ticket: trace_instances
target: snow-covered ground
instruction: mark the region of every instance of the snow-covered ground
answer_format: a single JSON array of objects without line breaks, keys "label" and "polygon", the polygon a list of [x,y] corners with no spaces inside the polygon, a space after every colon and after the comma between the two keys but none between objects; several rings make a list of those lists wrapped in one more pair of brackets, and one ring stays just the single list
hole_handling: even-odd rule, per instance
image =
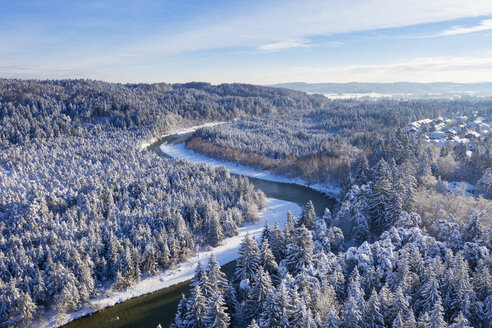
[{"label": "snow-covered ground", "polygon": [[453,195],[474,196],[474,194],[477,188],[473,185],[463,181],[459,182],[450,181],[452,182],[448,182],[448,192]]},{"label": "snow-covered ground", "polygon": [[171,131],[168,133],[158,138],[153,138],[141,144],[140,144],[139,148],[142,150],[148,147],[152,144],[161,139],[170,135],[180,135],[188,133],[193,132],[201,128],[214,126],[217,125],[226,123],[228,122],[222,121],[220,122],[211,122],[199,125],[186,128],[178,129],[180,130]]},{"label": "snow-covered ground", "polygon": [[287,178],[275,175],[266,170],[256,170],[253,168],[244,166],[231,162],[223,161],[215,159],[196,153],[190,149],[186,148],[184,144],[175,144],[163,143],[160,147],[161,151],[174,158],[184,159],[194,163],[204,163],[212,165],[216,167],[219,166],[223,166],[233,173],[242,175],[271,181],[287,183],[292,183],[308,187],[326,194],[330,196],[339,196],[341,192],[341,188],[328,184],[312,184],[310,185],[305,181],[299,178]]},{"label": "snow-covered ground", "polygon": [[47,322],[46,327],[59,327],[71,321],[97,311],[104,308],[112,306],[123,301],[143,295],[186,281],[192,278],[197,264],[200,262],[205,266],[211,254],[215,255],[220,265],[223,265],[232,261],[238,257],[238,251],[241,240],[247,233],[258,238],[260,237],[266,221],[272,226],[277,221],[282,227],[287,217],[286,212],[290,211],[296,216],[300,216],[302,210],[297,204],[290,202],[271,198],[267,198],[267,205],[265,209],[260,212],[258,222],[254,224],[249,223],[238,229],[239,233],[237,236],[226,239],[222,245],[208,250],[201,251],[187,261],[179,264],[173,269],[166,270],[157,275],[145,278],[136,285],[121,292],[113,292],[109,295],[91,300],[86,307],[78,311],[63,315],[56,314]]}]

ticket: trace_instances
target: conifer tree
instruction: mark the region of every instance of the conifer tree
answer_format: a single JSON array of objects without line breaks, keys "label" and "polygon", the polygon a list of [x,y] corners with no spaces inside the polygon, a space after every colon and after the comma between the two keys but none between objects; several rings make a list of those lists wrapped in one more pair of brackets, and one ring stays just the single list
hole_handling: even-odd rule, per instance
[{"label": "conifer tree", "polygon": [[19,303],[19,310],[22,322],[27,328],[31,322],[36,312],[36,306],[34,302],[32,300],[29,294],[21,291],[20,298],[18,301]]},{"label": "conifer tree", "polygon": [[182,293],[182,297],[178,305],[177,311],[175,315],[174,323],[172,324],[171,324],[170,328],[185,328],[189,325],[186,318],[188,314],[188,301],[184,295]]},{"label": "conifer tree", "polygon": [[352,219],[354,223],[352,229],[352,234],[355,241],[359,244],[367,240],[369,236],[369,229],[367,221],[367,219],[365,216],[362,212],[358,210],[354,215]]},{"label": "conifer tree", "polygon": [[428,324],[429,326],[430,321],[430,317],[428,312],[424,312],[426,313],[421,314],[418,321],[418,325],[417,323],[418,328],[426,328]]},{"label": "conifer tree", "polygon": [[492,276],[490,273],[489,268],[487,264],[484,260],[480,260],[475,270],[473,277],[473,287],[479,301],[484,302],[488,295],[492,294]]},{"label": "conifer tree", "polygon": [[236,262],[236,280],[241,281],[246,279],[251,282],[255,281],[257,276],[259,265],[260,267],[260,251],[256,239],[247,234],[242,241],[239,250],[239,256]]},{"label": "conifer tree", "polygon": [[375,234],[379,234],[388,228],[385,222],[385,210],[390,200],[391,190],[392,192],[391,173],[388,165],[382,158],[376,166],[374,174],[375,180],[372,186],[372,190],[368,198],[368,210],[371,217],[371,225],[370,223],[371,231]]},{"label": "conifer tree", "polygon": [[282,247],[285,249],[286,248],[288,244],[292,242],[294,238],[294,231],[296,228],[297,224],[297,220],[293,214],[289,211],[287,213],[287,219],[285,223],[284,222],[283,239],[283,243]]},{"label": "conifer tree", "polygon": [[392,317],[393,321],[397,314],[401,314],[403,320],[407,318],[403,317],[405,315],[411,311],[407,296],[405,296],[401,288],[402,287],[398,287],[396,291],[393,299],[393,303],[390,308],[390,313],[392,313]]},{"label": "conifer tree", "polygon": [[382,313],[381,304],[379,296],[373,288],[370,298],[366,304],[365,309],[363,315],[363,324],[365,328],[384,328],[384,317]]},{"label": "conifer tree", "polygon": [[319,293],[320,289],[320,285],[318,279],[312,276],[311,272],[304,266],[299,273],[295,278],[295,285],[298,289],[300,295],[307,306],[314,308],[316,298]]},{"label": "conifer tree", "polygon": [[439,301],[441,305],[441,297],[439,289],[439,284],[436,278],[434,273],[430,270],[428,279],[423,286],[420,293],[421,297],[419,304],[419,309],[421,313],[427,312],[430,314],[433,309],[435,304]]},{"label": "conifer tree", "polygon": [[275,257],[277,263],[279,263],[283,257],[285,248],[284,247],[285,243],[284,242],[284,237],[279,225],[277,221],[275,223],[268,235],[268,239],[272,252]]},{"label": "conifer tree", "polygon": [[339,328],[340,326],[340,319],[337,312],[333,306],[329,311],[328,314],[324,320],[324,322],[322,326],[322,328]]},{"label": "conifer tree", "polygon": [[[462,312],[460,312],[456,317],[453,322],[449,327],[450,328],[472,328],[469,323],[468,319],[464,316]],[[489,322],[491,322],[490,320]]]},{"label": "conifer tree", "polygon": [[205,310],[203,321],[205,323],[205,327],[216,328],[224,328],[229,327],[230,321],[230,316],[227,312],[227,308],[224,300],[221,294],[218,293],[212,297],[210,301],[209,301]]},{"label": "conifer tree", "polygon": [[251,288],[249,292],[245,307],[246,317],[248,319],[254,318],[258,316],[261,312],[262,306],[266,299],[268,294],[273,290],[273,285],[269,274],[260,267],[258,274],[259,276]]},{"label": "conifer tree", "polygon": [[301,227],[295,229],[295,234],[294,238],[291,243],[287,244],[287,252],[285,260],[285,264],[289,270],[293,274],[297,274],[301,270],[303,266],[308,266],[312,263],[313,259],[313,254],[314,248],[312,236],[311,232],[307,228],[302,225]]},{"label": "conifer tree", "polygon": [[471,210],[469,216],[468,220],[464,233],[463,232],[464,240],[470,242],[474,242],[478,241],[482,238],[484,229],[480,221],[479,222],[478,214],[475,210]]},{"label": "conifer tree", "polygon": [[260,265],[269,273],[274,275],[277,273],[278,265],[276,261],[267,238],[266,238],[262,240],[260,247]]},{"label": "conifer tree", "polygon": [[269,226],[268,220],[265,220],[264,228],[263,229],[260,240],[260,243],[263,243],[264,240],[268,240],[269,238],[270,231]]},{"label": "conifer tree", "polygon": [[360,328],[361,324],[362,317],[361,312],[356,300],[352,296],[348,296],[344,303],[343,311],[342,328]]},{"label": "conifer tree", "polygon": [[190,286],[193,287],[197,285],[199,285],[202,290],[203,290],[204,286],[204,283],[203,278],[205,274],[203,267],[200,261],[198,263],[195,269],[194,275],[191,282]]},{"label": "conifer tree", "polygon": [[328,228],[332,226],[332,215],[329,209],[327,208],[325,208],[324,213],[322,218],[325,222]]},{"label": "conifer tree", "polygon": [[358,161],[355,171],[355,183],[361,185],[366,183],[369,179],[370,172],[369,169],[369,165],[367,159],[367,157],[363,155]]},{"label": "conifer tree", "polygon": [[487,322],[490,323],[492,322],[492,293],[490,293],[486,298],[484,302],[483,321],[487,323]]},{"label": "conifer tree", "polygon": [[384,321],[386,324],[390,322],[392,322],[393,317],[393,313],[391,311],[391,306],[393,305],[394,301],[394,296],[390,289],[385,285],[381,288],[380,295],[380,300],[381,306],[383,310]]},{"label": "conifer tree", "polygon": [[216,212],[209,220],[209,226],[208,233],[210,241],[212,246],[220,246],[225,236],[222,225],[220,221],[220,219]]},{"label": "conifer tree", "polygon": [[209,259],[207,269],[204,273],[207,275],[207,279],[204,284],[204,288],[203,292],[205,297],[209,297],[215,294],[222,294],[227,290],[228,286],[228,282],[225,274],[221,270],[220,266],[216,259],[214,255],[212,254]]},{"label": "conifer tree", "polygon": [[235,327],[239,327],[244,325],[244,319],[243,310],[241,305],[237,298],[235,289],[232,283],[229,283],[228,289],[226,291],[224,295],[225,302],[229,312],[231,316],[231,326]]},{"label": "conifer tree", "polygon": [[298,226],[304,225],[308,230],[314,230],[315,226],[314,223],[316,215],[315,211],[314,206],[311,200],[309,200],[305,206],[303,208],[302,213],[300,219],[298,223]]},{"label": "conifer tree", "polygon": [[392,328],[406,328],[406,323],[405,325],[404,320],[402,316],[401,312],[398,312],[392,324]]},{"label": "conifer tree", "polygon": [[206,300],[202,293],[201,289],[199,285],[195,285],[192,290],[190,295],[188,299],[187,310],[186,317],[185,315],[186,322],[189,327],[203,328],[207,327],[204,321],[205,318]]},{"label": "conifer tree", "polygon": [[363,292],[361,288],[361,279],[358,268],[356,266],[353,270],[349,280],[347,297],[351,296],[361,308],[364,306],[364,296]]},{"label": "conifer tree", "polygon": [[428,328],[445,328],[448,326],[447,325],[444,319],[444,310],[441,304],[441,301],[440,296],[435,303],[432,309],[429,313],[429,321],[426,325],[425,327]]},{"label": "conifer tree", "polygon": [[261,327],[288,327],[294,313],[296,309],[292,305],[292,301],[290,296],[287,290],[285,281],[282,281],[277,290],[272,290],[267,296],[266,300],[264,304],[264,308],[261,314],[259,319],[259,323]]},{"label": "conifer tree", "polygon": [[344,299],[345,295],[344,296],[345,281],[345,277],[343,273],[343,270],[339,263],[336,263],[336,264],[328,278],[328,282],[334,289],[339,300]]}]

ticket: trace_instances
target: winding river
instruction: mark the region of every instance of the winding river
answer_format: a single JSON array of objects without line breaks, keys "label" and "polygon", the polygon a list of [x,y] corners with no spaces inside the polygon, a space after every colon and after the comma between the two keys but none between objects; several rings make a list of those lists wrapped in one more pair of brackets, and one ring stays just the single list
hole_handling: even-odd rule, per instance
[{"label": "winding river", "polygon": [[[85,317],[75,320],[63,327],[68,328],[97,327],[120,328],[155,328],[159,323],[164,327],[168,327],[173,321],[181,295],[188,292],[189,281],[187,281],[170,287],[120,303]],[[302,207],[311,199],[318,215],[322,215],[325,208],[333,209],[336,203],[334,199],[328,197],[322,193],[307,187],[295,184],[277,182],[249,177],[249,181],[257,188],[262,190],[268,197],[293,202]],[[168,154],[161,152],[160,145],[164,143],[184,142],[193,132],[183,134],[169,135],[152,144],[148,148],[163,157],[170,158]],[[234,270],[235,262],[231,262],[221,267],[229,276]]]}]

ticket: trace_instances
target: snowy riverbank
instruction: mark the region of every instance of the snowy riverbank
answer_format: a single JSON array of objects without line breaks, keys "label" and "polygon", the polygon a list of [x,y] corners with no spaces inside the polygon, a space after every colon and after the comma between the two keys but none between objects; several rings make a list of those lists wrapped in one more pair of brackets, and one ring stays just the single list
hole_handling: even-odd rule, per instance
[{"label": "snowy riverbank", "polygon": [[259,213],[259,220],[256,224],[248,223],[238,229],[239,234],[234,237],[226,239],[222,245],[208,250],[201,251],[187,261],[179,264],[173,269],[166,270],[159,274],[154,276],[145,278],[136,285],[121,292],[108,292],[107,296],[101,297],[91,300],[87,306],[81,310],[64,315],[55,314],[46,324],[45,327],[59,327],[71,321],[124,301],[156,291],[188,280],[192,278],[198,261],[205,266],[211,254],[215,255],[220,265],[223,265],[232,261],[238,257],[238,251],[241,240],[247,233],[258,238],[260,237],[266,221],[272,226],[277,221],[282,227],[287,218],[286,212],[291,211],[295,216],[299,216],[301,212],[301,208],[295,203],[285,201],[271,198],[267,198],[267,205],[265,209]]},{"label": "snowy riverbank", "polygon": [[204,163],[212,165],[216,167],[219,166],[225,166],[230,172],[241,175],[266,180],[277,182],[298,184],[299,185],[305,186],[323,193],[329,196],[338,197],[341,192],[341,188],[330,184],[309,184],[305,181],[299,178],[288,178],[275,175],[266,170],[256,170],[253,168],[244,166],[231,162],[217,160],[197,153],[185,147],[184,143],[178,144],[174,144],[164,143],[160,145],[161,151],[174,158],[184,159],[194,163]]},{"label": "snowy riverbank", "polygon": [[[221,266],[236,259],[240,242],[246,233],[259,237],[267,219],[271,226],[277,221],[282,227],[286,219],[286,212],[290,211],[296,216],[300,215],[301,209],[297,204],[290,202],[276,199],[268,198],[266,208],[259,213],[259,221],[255,224],[247,224],[238,229],[239,235],[228,239],[221,246],[201,251],[187,261],[179,264],[175,268],[164,271],[157,275],[145,278],[136,285],[121,292],[108,291],[107,295],[90,300],[86,307],[74,312],[62,315],[54,312],[42,326],[47,327],[60,327],[74,320],[124,301],[160,290],[188,280],[192,278],[198,261],[205,265],[210,255],[214,254]],[[291,183],[306,186],[332,196],[338,196],[341,191],[338,187],[327,185],[309,185],[301,179],[290,179],[274,175],[267,171],[262,171],[228,162],[219,161],[196,153],[188,149],[182,144],[175,145],[163,144],[159,148],[171,157],[183,159],[196,163],[204,163],[216,166],[224,166],[233,173],[266,180],[278,182]],[[164,135],[160,139],[170,135],[179,135],[189,133],[203,127],[218,125],[228,122],[213,122],[174,131]],[[141,144],[139,148],[144,149],[155,143],[158,139],[154,139]]]},{"label": "snowy riverbank", "polygon": [[218,122],[211,122],[186,128],[183,128],[178,130],[172,131],[158,138],[153,138],[147,141],[140,144],[139,148],[142,150],[147,148],[154,143],[161,139],[171,135],[180,135],[193,132],[201,128],[214,126],[217,125],[227,123],[229,123],[225,121],[222,121]]}]

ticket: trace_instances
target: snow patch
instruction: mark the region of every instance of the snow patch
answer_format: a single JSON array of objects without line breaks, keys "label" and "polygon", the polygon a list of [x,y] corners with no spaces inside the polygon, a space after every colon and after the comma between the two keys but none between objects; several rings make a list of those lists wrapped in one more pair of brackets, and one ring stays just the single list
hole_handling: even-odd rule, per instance
[{"label": "snow patch", "polygon": [[464,181],[460,181],[462,182],[448,182],[448,191],[453,195],[473,196],[473,194],[476,190],[475,186]]}]

